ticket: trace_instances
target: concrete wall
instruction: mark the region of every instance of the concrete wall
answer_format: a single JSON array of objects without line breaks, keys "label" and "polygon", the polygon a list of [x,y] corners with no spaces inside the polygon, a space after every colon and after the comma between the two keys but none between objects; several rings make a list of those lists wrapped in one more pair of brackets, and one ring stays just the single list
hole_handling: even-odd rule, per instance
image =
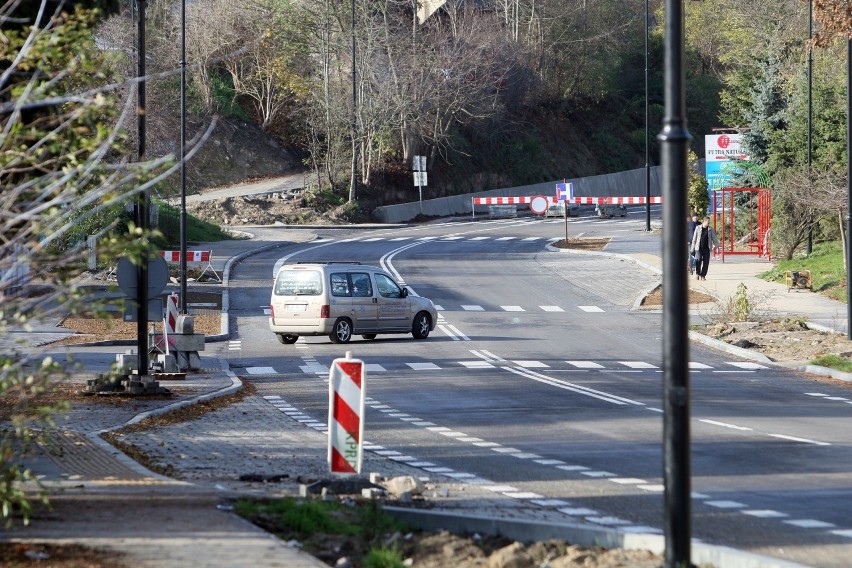
[{"label": "concrete wall", "polygon": [[[512,197],[541,195],[550,196],[555,195],[555,184],[564,180],[555,181],[517,187],[491,190],[447,197],[425,200],[421,203],[415,202],[379,207],[374,211],[374,216],[378,221],[386,223],[403,223],[411,220],[421,213],[427,216],[471,215],[472,197]],[[645,168],[616,173],[565,180],[573,183],[575,197],[619,197],[623,196],[642,197],[646,196],[645,181]],[[650,192],[652,196],[660,196],[660,166],[650,167]],[[476,206],[476,213],[488,214],[488,206]],[[518,205],[521,209],[529,207],[525,205]]]}]

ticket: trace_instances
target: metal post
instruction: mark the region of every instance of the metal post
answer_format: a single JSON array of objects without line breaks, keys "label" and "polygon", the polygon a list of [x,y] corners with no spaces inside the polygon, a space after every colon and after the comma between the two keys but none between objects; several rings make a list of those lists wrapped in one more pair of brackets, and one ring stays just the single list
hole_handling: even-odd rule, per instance
[{"label": "metal post", "polygon": [[186,27],[185,10],[186,0],[181,0],[181,55],[180,66],[181,70],[180,119],[180,185],[181,199],[180,222],[180,314],[188,314],[187,305],[187,220],[186,197],[185,155],[186,133],[186,37],[185,33]]},{"label": "metal post", "polygon": [[[807,115],[807,162],[808,190],[809,198],[812,190],[812,85],[813,49],[809,42],[808,47],[807,93],[807,101],[808,106]],[[808,34],[810,41],[813,37],[813,4],[812,0],[809,3]],[[812,253],[813,239],[813,230],[809,225],[806,247],[806,253],[808,256]],[[809,220],[811,219],[811,215],[809,215]]]},{"label": "metal post", "polygon": [[353,102],[352,119],[352,157],[349,199],[350,202],[355,199],[357,178],[357,153],[358,149],[357,140],[357,107],[356,74],[356,50],[355,27],[356,22],[355,11],[355,0],[351,0],[351,31],[352,83],[352,98]]},{"label": "metal post", "polygon": [[852,247],[849,242],[852,235],[852,38],[847,37],[847,121],[847,211],[846,242],[847,292],[847,338],[852,340]]},{"label": "metal post", "polygon": [[684,0],[665,0],[665,115],[662,132],[658,135],[661,145],[663,208],[663,224],[670,229],[663,233],[663,288],[665,292],[663,305],[664,451],[665,515],[665,567],[680,568],[691,565],[690,541],[691,537],[689,391],[688,286],[683,266],[687,245],[683,238],[683,218],[687,209],[688,151],[691,138],[686,126],[685,105],[684,38]]},{"label": "metal post", "polygon": [[649,151],[649,82],[649,0],[645,0],[645,69],[645,152],[645,172],[646,216],[646,231],[651,232],[651,201],[650,178]]},{"label": "metal post", "polygon": [[[148,250],[143,251],[137,276],[137,334],[138,368],[139,376],[148,375]],[[138,147],[137,158],[141,162],[144,156],[146,136],[145,127],[145,82],[140,80],[137,85],[137,125]],[[140,79],[145,76],[145,0],[138,0],[138,23],[137,75]],[[145,234],[148,228],[148,190],[143,190],[137,197],[135,212],[135,220],[137,227],[143,231],[142,239],[148,238]]]}]

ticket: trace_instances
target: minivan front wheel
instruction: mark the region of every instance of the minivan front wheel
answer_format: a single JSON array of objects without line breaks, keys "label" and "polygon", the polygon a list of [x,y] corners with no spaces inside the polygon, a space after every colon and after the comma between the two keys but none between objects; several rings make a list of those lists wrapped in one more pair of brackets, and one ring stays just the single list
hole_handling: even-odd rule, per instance
[{"label": "minivan front wheel", "polygon": [[348,343],[352,336],[352,326],[350,321],[345,318],[340,318],[335,322],[332,333],[329,336],[332,342],[338,344]]},{"label": "minivan front wheel", "polygon": [[431,318],[426,312],[419,312],[415,318],[412,327],[412,334],[415,339],[424,339],[428,337],[431,327]]}]

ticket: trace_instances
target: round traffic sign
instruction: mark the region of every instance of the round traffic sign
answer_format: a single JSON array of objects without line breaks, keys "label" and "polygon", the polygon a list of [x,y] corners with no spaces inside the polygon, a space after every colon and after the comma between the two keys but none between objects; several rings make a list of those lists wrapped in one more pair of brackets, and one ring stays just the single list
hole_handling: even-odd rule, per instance
[{"label": "round traffic sign", "polygon": [[533,213],[538,214],[543,214],[547,211],[548,205],[548,201],[546,197],[541,195],[538,195],[533,198],[530,203],[530,209]]},{"label": "round traffic sign", "polygon": [[[149,258],[148,267],[148,283],[147,298],[155,298],[164,290],[168,281],[169,272],[167,262],[160,256]],[[130,297],[134,297],[136,294],[139,267],[135,265],[126,257],[121,257],[117,264],[117,279],[119,288],[123,291]]]}]

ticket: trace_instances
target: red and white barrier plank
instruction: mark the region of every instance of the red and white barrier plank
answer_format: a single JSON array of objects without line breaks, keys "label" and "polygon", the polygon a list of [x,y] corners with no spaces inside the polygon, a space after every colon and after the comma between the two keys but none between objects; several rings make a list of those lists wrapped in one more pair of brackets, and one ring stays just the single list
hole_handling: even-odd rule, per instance
[{"label": "red and white barrier plank", "polygon": [[346,358],[335,359],[331,365],[329,379],[329,417],[328,461],[331,473],[346,474],[358,474],[361,470],[363,454],[362,446],[363,436],[363,423],[365,403],[365,370],[363,361],[351,358],[351,352],[346,352]]}]

